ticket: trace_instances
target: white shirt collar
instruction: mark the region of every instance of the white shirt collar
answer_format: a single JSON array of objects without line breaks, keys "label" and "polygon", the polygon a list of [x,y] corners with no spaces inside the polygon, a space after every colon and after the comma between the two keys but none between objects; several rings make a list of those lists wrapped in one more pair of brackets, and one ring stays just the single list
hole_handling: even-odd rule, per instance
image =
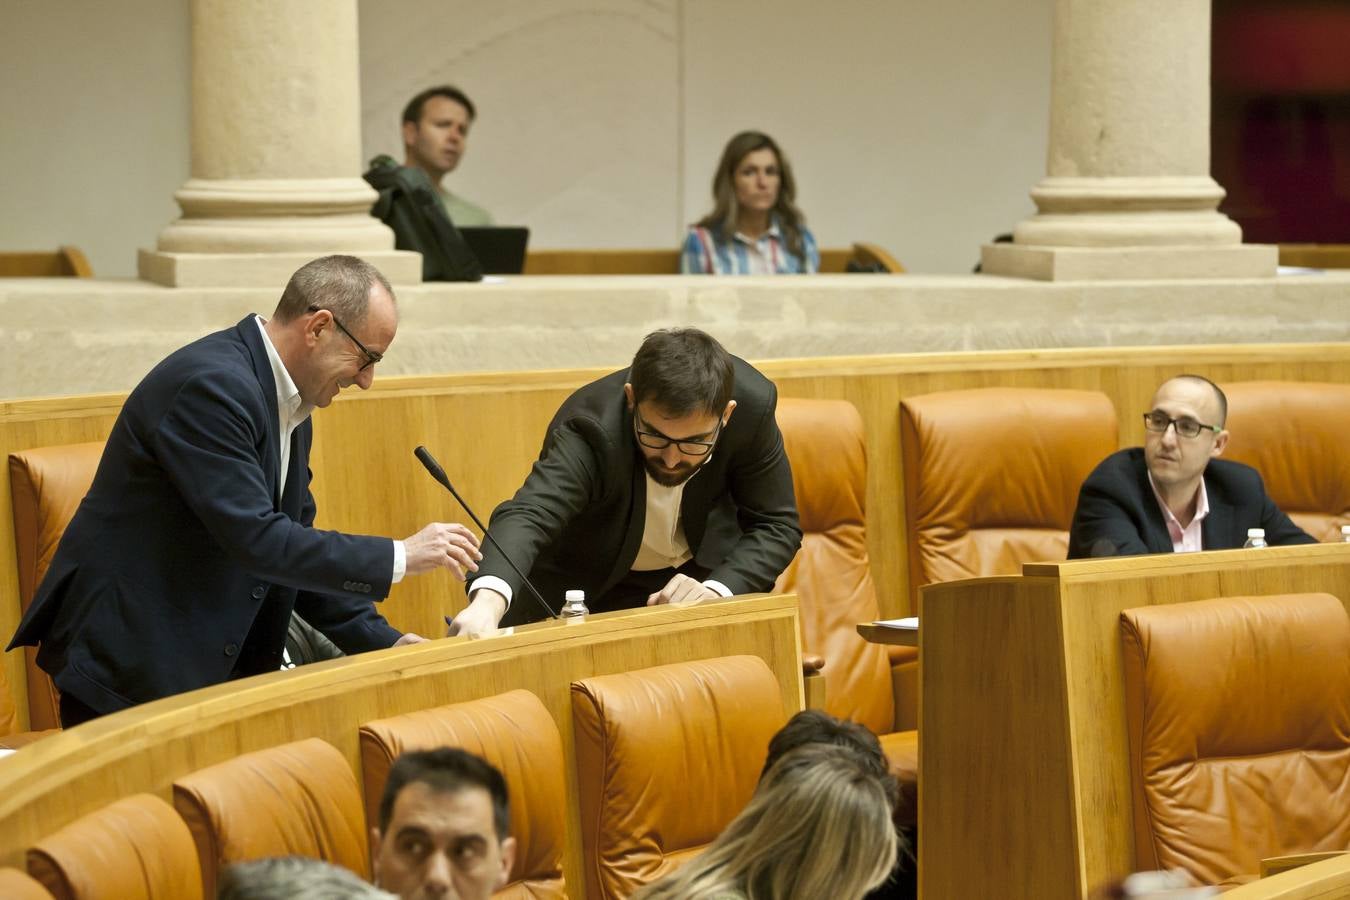
[{"label": "white shirt collar", "polygon": [[280,357],[265,328],[265,320],[260,316],[255,315],[274,378],[279,416],[283,423],[288,423],[292,426],[308,417],[313,408],[303,402],[299,390]]}]

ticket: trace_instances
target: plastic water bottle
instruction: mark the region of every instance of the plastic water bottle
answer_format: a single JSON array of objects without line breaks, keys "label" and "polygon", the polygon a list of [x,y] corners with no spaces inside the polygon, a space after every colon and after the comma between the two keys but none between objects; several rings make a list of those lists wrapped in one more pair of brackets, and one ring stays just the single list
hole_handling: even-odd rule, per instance
[{"label": "plastic water bottle", "polygon": [[1342,542],[1350,543],[1350,525],[1342,525],[1340,530],[1341,530]]},{"label": "plastic water bottle", "polygon": [[1260,528],[1249,528],[1247,534],[1247,539],[1243,546],[1245,548],[1263,548],[1268,546],[1265,537],[1264,529]]},{"label": "plastic water bottle", "polygon": [[560,618],[578,620],[582,619],[588,615],[589,611],[585,604],[585,593],[581,590],[574,589],[565,591],[565,602],[559,613]]}]

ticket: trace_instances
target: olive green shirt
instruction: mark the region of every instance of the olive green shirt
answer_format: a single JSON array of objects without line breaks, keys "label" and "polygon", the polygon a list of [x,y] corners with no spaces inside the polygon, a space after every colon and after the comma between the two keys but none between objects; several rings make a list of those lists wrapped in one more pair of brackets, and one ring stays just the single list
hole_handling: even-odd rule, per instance
[{"label": "olive green shirt", "polygon": [[456,227],[475,226],[489,226],[494,223],[491,214],[481,207],[442,188],[438,188],[438,194],[444,208],[452,222]]}]

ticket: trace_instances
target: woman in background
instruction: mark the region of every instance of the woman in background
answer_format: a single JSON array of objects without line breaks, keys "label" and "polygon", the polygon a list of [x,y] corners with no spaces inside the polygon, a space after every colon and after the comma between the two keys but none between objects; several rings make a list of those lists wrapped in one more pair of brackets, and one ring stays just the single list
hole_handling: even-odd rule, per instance
[{"label": "woman in background", "polygon": [[897,856],[897,834],[892,822],[891,794],[872,762],[848,747],[815,743],[787,752],[772,766],[745,808],[704,852],[668,876],[634,893],[634,900],[858,900],[887,879]]},{"label": "woman in background", "polygon": [[725,148],[713,180],[714,210],[691,228],[682,253],[681,271],[686,274],[781,274],[814,273],[819,270],[819,252],[814,238],[804,224],[804,217],[795,205],[795,185],[790,165],[773,139],[760,131],[745,131],[734,136]]}]

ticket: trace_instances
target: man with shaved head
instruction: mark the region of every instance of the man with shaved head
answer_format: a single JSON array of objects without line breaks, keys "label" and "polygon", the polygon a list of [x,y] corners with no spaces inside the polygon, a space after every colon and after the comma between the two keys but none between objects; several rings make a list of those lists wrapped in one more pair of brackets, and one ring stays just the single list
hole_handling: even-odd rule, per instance
[{"label": "man with shaved head", "polygon": [[1260,476],[1252,467],[1220,458],[1229,440],[1225,428],[1228,401],[1218,386],[1200,375],[1179,375],[1163,383],[1155,393],[1150,410],[1144,414],[1145,446],[1114,452],[1095,469],[1082,486],[1070,533],[1069,558],[1242,548],[1249,528],[1263,528],[1269,545],[1315,543],[1314,539],[1295,525],[1267,496]]}]

